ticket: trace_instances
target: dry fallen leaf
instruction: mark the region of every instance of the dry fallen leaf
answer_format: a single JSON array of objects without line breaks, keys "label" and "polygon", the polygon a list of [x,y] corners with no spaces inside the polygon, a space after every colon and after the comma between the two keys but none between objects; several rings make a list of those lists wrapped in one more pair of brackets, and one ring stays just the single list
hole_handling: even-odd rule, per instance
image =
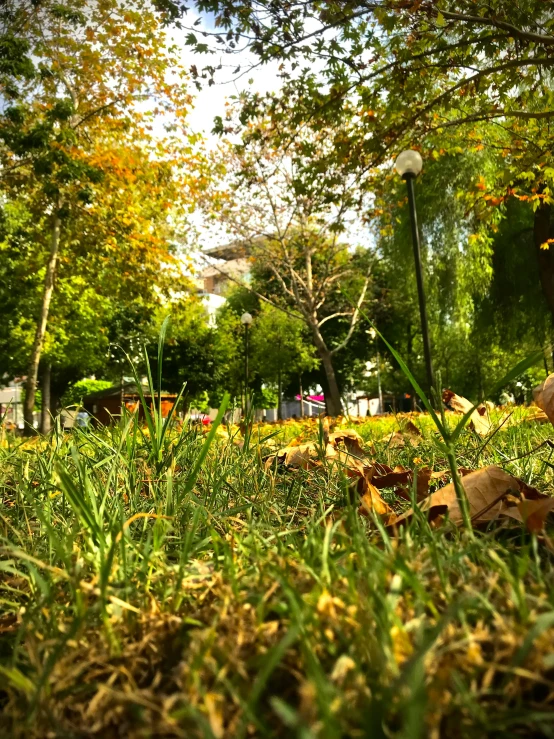
[{"label": "dry fallen leaf", "polygon": [[[550,374],[542,385],[535,389],[534,393],[535,401],[540,408],[545,412],[550,422],[554,424],[554,374]],[[535,390],[537,393],[535,396]]]},{"label": "dry fallen leaf", "polygon": [[[470,427],[474,429],[477,434],[484,436],[490,432],[492,425],[488,417],[488,410],[486,406],[481,406],[474,409],[470,417]],[[444,389],[442,398],[444,403],[454,411],[463,415],[469,412],[474,406],[470,401],[463,397],[456,394],[452,390]]]},{"label": "dry fallen leaf", "polygon": [[400,465],[397,466],[393,469],[384,465],[379,465],[379,468],[374,464],[372,480],[372,483],[379,489],[390,487],[394,487],[398,485],[404,485],[411,482],[413,478],[413,474],[411,470],[407,469]]},{"label": "dry fallen leaf", "polygon": [[344,445],[348,453],[361,457],[367,455],[363,448],[363,439],[358,433],[351,429],[345,429],[329,434],[329,443],[336,446],[342,442]]},{"label": "dry fallen leaf", "polygon": [[427,467],[423,467],[419,469],[418,468],[417,473],[416,492],[418,501],[428,496],[429,490],[429,484],[432,476],[432,472],[431,468]]},{"label": "dry fallen leaf", "polygon": [[529,415],[524,418],[524,422],[531,423],[538,423],[540,424],[549,422],[549,418],[544,411],[537,408]]},{"label": "dry fallen leaf", "polygon": [[[449,469],[443,469],[445,470],[435,471],[431,473],[431,480],[438,480],[442,481],[451,476],[451,473]],[[463,477],[475,471],[471,469],[463,467],[459,467],[458,472],[461,477]]]},{"label": "dry fallen leaf", "polygon": [[[348,429],[329,433],[327,425],[324,435],[326,442],[324,454],[326,460],[333,468],[342,470],[352,481],[351,487],[355,496],[361,499],[360,513],[367,516],[371,510],[378,515],[392,515],[393,511],[381,496],[378,490],[371,481],[373,475],[391,472],[390,468],[370,462],[362,446],[363,440],[355,431]],[[265,469],[269,470],[275,460],[289,468],[302,468],[308,470],[322,466],[322,449],[316,441],[300,443],[298,437],[288,446],[268,458],[265,462]]]},{"label": "dry fallen leaf", "polygon": [[389,448],[401,448],[405,446],[406,442],[403,436],[399,431],[396,431],[384,436],[381,440],[382,442],[386,443]]},{"label": "dry fallen leaf", "polygon": [[413,433],[412,431],[408,426],[405,432],[397,431],[392,432],[383,437],[381,441],[387,444],[389,448],[403,448],[408,441],[414,448],[415,447],[419,446],[421,434],[412,423],[413,428],[419,433]]},{"label": "dry fallen leaf", "polygon": [[522,519],[529,531],[537,533],[543,530],[545,525],[546,520],[550,512],[554,510],[554,497],[545,497],[537,500],[523,500],[517,506]]},{"label": "dry fallen leaf", "polygon": [[534,388],[533,389],[533,401],[539,408],[543,409],[543,392],[544,382]]},{"label": "dry fallen leaf", "polygon": [[384,501],[380,494],[378,489],[365,478],[362,478],[364,486],[364,491],[360,502],[361,504],[358,511],[361,515],[370,516],[370,511],[374,511],[376,514],[381,515],[393,514],[393,512],[389,505]]},{"label": "dry fallen leaf", "polygon": [[[554,499],[540,493],[496,466],[489,466],[466,475],[462,481],[468,500],[472,522],[478,525],[503,517],[508,517],[523,521],[528,521],[528,527],[533,531],[537,525],[543,526],[547,515],[554,507]],[[451,521],[459,526],[463,523],[462,514],[457,500],[453,482],[427,497],[420,506],[420,510],[429,512],[436,506],[446,506]],[[392,522],[396,525],[409,519],[413,514],[412,508]],[[529,505],[540,502],[544,505]],[[521,495],[525,496],[523,500],[519,499]]]},{"label": "dry fallen leaf", "polygon": [[296,467],[306,469],[311,468],[319,458],[317,446],[314,442],[296,445],[287,447],[281,450],[277,454],[278,458],[284,457],[284,464],[288,467]]},{"label": "dry fallen leaf", "polygon": [[[347,467],[362,467],[369,462],[365,459],[366,453],[362,447],[363,441],[361,436],[351,429],[347,429],[336,432],[329,433],[329,423],[324,426],[324,435],[325,449],[324,454],[317,441],[304,442],[302,436],[296,437],[288,445],[269,457],[265,461],[265,469],[268,470],[276,460],[287,467],[310,469],[321,465],[322,456],[331,461],[335,460]],[[345,451],[338,448],[344,443]]]},{"label": "dry fallen leaf", "polygon": [[421,437],[422,434],[418,427],[409,419],[402,427],[402,433],[410,436]]}]

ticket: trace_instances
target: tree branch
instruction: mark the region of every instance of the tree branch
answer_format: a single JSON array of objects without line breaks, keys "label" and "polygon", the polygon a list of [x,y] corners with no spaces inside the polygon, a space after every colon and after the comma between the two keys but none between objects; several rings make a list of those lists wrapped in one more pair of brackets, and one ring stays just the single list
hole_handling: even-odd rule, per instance
[{"label": "tree branch", "polygon": [[332,355],[344,348],[348,343],[353,333],[359,316],[360,310],[365,298],[370,278],[370,270],[368,269],[363,287],[360,293],[360,295],[352,315],[351,323],[346,337],[340,344],[331,350]]},{"label": "tree branch", "polygon": [[292,318],[300,320],[304,323],[306,322],[304,318],[284,308],[252,288],[247,284],[239,280],[218,267],[217,265],[210,263],[205,255],[201,254],[199,255],[205,262],[209,266],[214,268],[224,276],[239,286],[245,289],[263,301]]},{"label": "tree branch", "polygon": [[554,45],[554,36],[545,35],[526,31],[511,24],[494,18],[475,16],[443,10],[442,15],[445,19],[461,21],[467,23],[495,27],[509,32],[509,34],[520,39],[544,45]]},{"label": "tree branch", "polygon": [[501,111],[493,111],[480,113],[464,118],[457,119],[440,124],[426,130],[432,132],[440,129],[453,127],[467,123],[479,122],[502,117],[510,118],[531,119],[548,119],[554,117],[554,110],[537,112],[523,111],[514,111],[505,110]]},{"label": "tree branch", "polygon": [[325,317],[318,323],[318,327],[320,327],[326,323],[328,321],[338,317],[345,316],[352,316],[352,312],[350,311],[348,312],[337,312],[329,315]]}]

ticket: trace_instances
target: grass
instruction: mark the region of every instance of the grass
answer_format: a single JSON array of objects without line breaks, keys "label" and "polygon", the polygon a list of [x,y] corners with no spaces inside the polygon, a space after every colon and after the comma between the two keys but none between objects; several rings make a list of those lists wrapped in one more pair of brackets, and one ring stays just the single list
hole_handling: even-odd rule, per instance
[{"label": "grass", "polygon": [[[4,436],[0,450],[0,735],[11,737],[379,737],[554,736],[554,560],[548,537],[530,535],[514,525],[469,533],[446,524],[440,530],[417,518],[396,538],[371,518],[359,516],[345,477],[325,465],[317,471],[265,469],[264,459],[276,447],[299,435],[316,439],[320,430],[313,421],[253,427],[244,438],[239,429],[213,429],[210,438],[195,426],[153,423],[144,429],[130,415],[112,427],[63,433],[59,427],[48,437],[23,441]],[[467,429],[457,441],[458,465],[473,468],[495,463],[546,493],[553,493],[551,448],[539,445],[551,435],[551,427],[523,422],[497,432],[487,443]],[[389,465],[449,467],[429,417],[422,415],[412,420],[424,431],[418,446],[393,447],[383,439],[403,419],[369,419],[355,425],[372,457]],[[407,504],[388,490],[384,497],[396,508]]]}]

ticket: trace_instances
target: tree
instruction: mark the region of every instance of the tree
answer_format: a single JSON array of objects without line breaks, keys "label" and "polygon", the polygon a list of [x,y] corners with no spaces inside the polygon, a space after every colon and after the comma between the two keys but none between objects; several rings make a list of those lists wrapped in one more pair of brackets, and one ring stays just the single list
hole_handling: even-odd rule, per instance
[{"label": "tree", "polygon": [[298,320],[292,319],[282,311],[262,301],[260,311],[253,322],[251,336],[252,367],[264,382],[271,383],[277,386],[278,419],[282,419],[282,394],[284,385],[294,379],[298,379],[298,387],[302,387],[301,377],[304,372],[313,369],[318,363],[314,355],[314,348],[309,342],[305,324],[298,315]]},{"label": "tree", "polygon": [[[158,319],[155,324],[158,329],[166,315],[170,315],[171,319],[167,333],[167,338],[163,356],[162,376],[165,389],[177,393],[185,386],[184,399],[186,407],[195,406],[195,402],[202,398],[205,393],[212,393],[218,386],[220,368],[216,351],[216,340],[214,328],[210,326],[205,308],[197,298],[191,296],[163,304],[158,312]],[[157,344],[152,340],[149,353],[151,365],[156,372],[157,360]]]},{"label": "tree", "polygon": [[[99,0],[91,5],[78,0],[64,3],[46,0],[38,4],[24,1],[4,17],[13,23],[25,45],[34,69],[12,70],[7,104],[0,119],[1,186],[8,200],[22,200],[37,227],[33,240],[42,251],[46,262],[27,371],[25,417],[30,430],[40,361],[46,338],[50,311],[60,265],[88,246],[87,235],[95,242],[89,256],[89,279],[100,260],[123,265],[123,276],[145,281],[159,272],[163,263],[170,261],[167,212],[186,197],[186,185],[178,171],[191,161],[191,141],[187,135],[168,134],[164,142],[153,137],[151,122],[155,113],[166,113],[173,129],[181,128],[190,100],[180,81],[170,84],[165,77],[171,66],[178,80],[182,73],[160,29],[161,17],[146,0],[123,3],[113,0]],[[144,100],[151,100],[151,109],[145,109]]]},{"label": "tree", "polygon": [[[540,292],[540,278],[533,247],[533,212],[524,204],[513,198],[497,208],[496,223],[489,222],[488,235],[479,234],[479,223],[483,215],[481,207],[468,208],[474,184],[479,176],[487,176],[493,164],[485,150],[441,157],[428,163],[418,182],[417,193],[423,257],[426,268],[426,287],[434,363],[444,385],[468,397],[478,399],[513,367],[517,350],[531,353],[541,343],[547,343],[549,335],[548,311]],[[374,269],[374,285],[378,292],[374,313],[377,325],[387,338],[400,352],[417,378],[423,380],[422,344],[417,331],[418,311],[404,184],[391,176],[376,199],[374,215],[377,221],[376,239],[379,258]],[[390,356],[381,377],[389,389],[407,391],[406,380]],[[380,346],[381,354],[387,356],[386,347]]]},{"label": "tree", "polygon": [[[489,164],[483,152],[470,152],[466,154],[450,154],[428,162],[417,183],[417,203],[422,245],[422,258],[434,364],[443,381],[448,385],[456,355],[460,350],[460,344],[468,340],[472,329],[475,305],[489,289],[492,276],[491,262],[492,236],[480,232],[480,211],[468,205],[468,194],[479,173],[487,172]],[[380,259],[375,268],[375,282],[381,292],[375,306],[375,318],[380,329],[402,354],[418,379],[423,382],[423,347],[418,328],[420,323],[405,184],[392,174],[383,178],[381,187],[377,192],[371,216]],[[387,355],[386,346],[380,348]]]},{"label": "tree", "polygon": [[[257,137],[246,136],[241,144],[228,146],[221,155],[227,176],[210,191],[206,206],[215,211],[229,233],[238,241],[257,269],[271,274],[273,281],[271,294],[257,295],[263,300],[288,312],[291,320],[301,320],[308,328],[325,371],[328,410],[331,415],[340,415],[342,403],[333,363],[333,357],[347,346],[355,330],[369,282],[369,261],[351,249],[344,237],[348,224],[349,209],[355,205],[352,181],[338,178],[333,182],[333,195],[331,199],[328,180],[321,189],[318,179],[303,178],[298,174],[315,149],[326,146],[324,130],[310,141],[299,142],[296,148],[285,151],[275,147],[273,131],[267,127]],[[333,321],[339,321],[344,330],[337,344],[330,346],[324,326]],[[347,280],[350,288],[352,305],[340,295]],[[356,270],[365,260],[364,271],[360,274]]]},{"label": "tree", "polygon": [[[514,146],[521,133],[517,121],[547,121],[554,116],[552,90],[549,86],[549,72],[554,62],[554,12],[541,0],[522,0],[516,3],[492,0],[478,10],[473,0],[446,0],[438,4],[386,0],[376,3],[366,1],[290,3],[286,0],[259,0],[255,3],[232,0],[196,0],[198,10],[216,15],[211,31],[203,32],[229,53],[235,53],[245,42],[263,64],[276,58],[284,62],[280,71],[285,87],[280,95],[273,96],[273,102],[296,116],[291,126],[306,121],[307,114],[320,120],[344,120],[355,111],[358,115],[349,132],[349,144],[368,141],[357,153],[385,155],[405,136],[418,140],[435,131],[485,121],[501,121],[501,127],[512,131]],[[212,77],[217,67],[206,65],[202,76]],[[194,47],[200,43],[190,35],[187,41]]]},{"label": "tree", "polygon": [[[404,148],[420,147],[425,158],[485,149],[496,164],[486,176],[477,179],[472,190],[474,203],[495,218],[499,205],[515,197],[533,206],[535,254],[543,293],[554,321],[554,220],[552,216],[554,173],[548,158],[553,146],[554,90],[551,79],[554,62],[554,14],[551,4],[538,0],[492,0],[480,4],[472,0],[445,0],[439,3],[355,0],[351,2],[313,2],[291,3],[286,0],[259,0],[255,3],[232,0],[196,0],[197,8],[216,17],[205,35],[230,54],[246,45],[257,55],[259,65],[278,58],[280,62],[282,89],[263,98],[255,94],[243,94],[242,124],[250,123],[251,135],[257,135],[255,121],[269,118],[284,144],[311,131],[328,129],[330,149],[317,152],[306,165],[316,178],[330,179],[340,164],[345,175],[357,172],[360,189],[372,190],[393,157]],[[198,78],[211,79],[216,72],[216,65],[208,63]],[[193,36],[188,41],[197,48],[201,42]],[[481,232],[487,228],[486,218],[482,219]],[[220,119],[218,126],[222,131],[227,123]]]}]

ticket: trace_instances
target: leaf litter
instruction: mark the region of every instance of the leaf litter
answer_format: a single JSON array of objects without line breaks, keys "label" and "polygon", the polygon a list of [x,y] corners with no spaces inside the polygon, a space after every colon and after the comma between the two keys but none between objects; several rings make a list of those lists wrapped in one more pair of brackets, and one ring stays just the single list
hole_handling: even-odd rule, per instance
[{"label": "leaf litter", "polygon": [[[398,509],[407,502],[416,503],[418,511],[433,521],[442,521],[445,516],[456,526],[463,526],[463,519],[453,482],[445,483],[451,476],[449,470],[434,470],[423,464],[408,468],[398,464],[393,468],[375,459],[376,454],[374,446],[365,447],[363,438],[353,429],[344,429],[334,432],[329,431],[329,418],[323,421],[323,435],[319,440],[305,441],[301,435],[265,459],[265,472],[275,468],[290,472],[301,468],[311,474],[326,469],[334,473],[340,471],[352,481],[350,487],[358,494],[360,515],[366,516],[379,515],[389,529],[395,530],[410,520],[416,512],[412,506],[407,510]],[[478,527],[497,522],[517,522],[533,532],[541,532],[544,528],[548,517],[554,510],[554,497],[543,494],[494,464],[474,471],[462,466],[458,470],[469,506],[472,525]],[[499,427],[491,422],[489,411],[493,406],[484,404],[475,408],[470,401],[446,389],[442,400],[457,414],[466,414],[473,408],[470,418],[470,426],[479,436],[486,436]],[[415,447],[423,440],[422,431],[410,420],[400,419],[401,429],[386,435],[380,440],[389,447],[402,448],[408,444]],[[540,396],[543,403],[551,402],[551,412],[554,419],[554,374],[547,385],[547,393]],[[380,492],[386,489],[394,489],[394,500],[385,500]],[[430,484],[441,486],[431,493]],[[505,421],[511,414],[505,414],[501,417]]]}]

